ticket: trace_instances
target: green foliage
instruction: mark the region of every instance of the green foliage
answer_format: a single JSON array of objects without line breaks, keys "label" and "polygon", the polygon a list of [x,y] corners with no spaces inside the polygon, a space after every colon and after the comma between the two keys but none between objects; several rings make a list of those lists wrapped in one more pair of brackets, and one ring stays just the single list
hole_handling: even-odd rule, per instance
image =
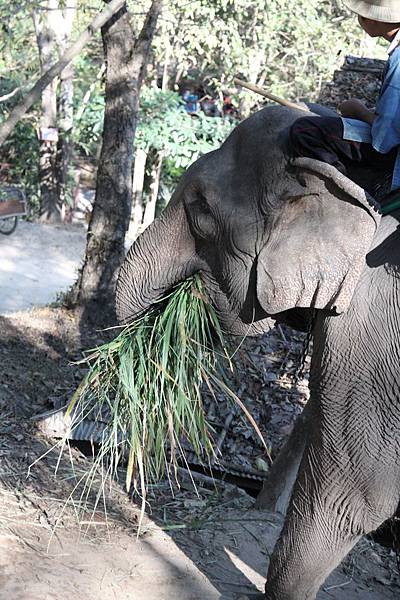
[{"label": "green foliage", "polygon": [[[364,48],[368,55],[382,57],[382,46],[365,46],[365,36],[359,27],[355,16],[347,11],[340,0],[250,0],[177,0],[165,3],[159,22],[154,45],[153,60],[141,98],[140,120],[137,133],[137,145],[153,151],[165,151],[162,186],[172,186],[183,169],[200,155],[218,146],[232,128],[231,122],[218,118],[210,118],[201,113],[196,118],[186,115],[176,91],[181,88],[199,87],[218,100],[221,108],[223,92],[230,93],[239,108],[242,118],[263,104],[261,97],[239,89],[232,83],[235,75],[258,84],[278,95],[294,100],[301,98],[315,100],[323,83],[331,80],[334,69],[340,66],[345,54],[360,54]],[[0,120],[4,119],[9,111],[38,78],[40,70],[36,39],[31,14],[33,9],[46,10],[46,4],[41,0],[0,1],[0,19],[2,23],[2,37],[0,47],[0,96],[21,88],[9,101],[0,102]],[[76,150],[94,156],[97,152],[102,130],[104,106],[103,81],[98,76],[103,54],[100,35],[96,35],[75,61],[74,101],[75,114],[79,113],[86,93],[90,89],[89,100],[79,120],[74,122],[73,137]],[[25,187],[30,202],[37,197],[38,147],[35,130],[38,124],[38,105],[18,126],[0,153],[0,161],[12,163],[11,173],[12,181]],[[90,3],[79,0],[73,38],[104,5],[103,0],[94,0]],[[150,0],[127,0],[135,33],[140,31]],[[168,88],[176,92],[160,92],[155,86],[166,70]]]},{"label": "green foliage", "polygon": [[141,95],[141,104],[135,142],[137,146],[145,150],[154,149],[158,151],[163,151],[168,158],[171,172],[175,169],[185,168],[201,155],[218,147],[231,131],[234,123],[226,119],[217,117],[208,117],[202,112],[195,116],[189,115],[184,109],[183,101],[176,92],[144,88]]},{"label": "green foliage", "polygon": [[[183,170],[201,155],[218,147],[229,134],[234,126],[233,122],[223,118],[213,117],[208,117],[202,112],[195,116],[190,116],[184,109],[184,102],[177,93],[172,91],[162,91],[156,88],[142,87],[141,102],[135,140],[135,144],[148,152],[154,151],[158,152],[163,151],[166,157],[164,170],[166,178],[173,179],[176,183],[176,178],[180,176]],[[74,130],[74,138],[76,145],[88,154],[94,154],[98,145],[102,130],[104,106],[104,101],[99,84],[94,91],[80,121],[76,123]],[[85,90],[79,90],[76,94],[76,106],[79,107]]]},{"label": "green foliage", "polygon": [[29,213],[33,214],[37,212],[39,205],[39,163],[38,159],[39,151],[39,144],[36,131],[31,123],[24,121],[19,122],[1,150],[0,159],[6,163],[10,164],[8,180],[24,190],[28,203]]},{"label": "green foliage", "polygon": [[[104,97],[104,85],[102,80],[97,78],[99,73],[100,68],[97,62],[94,62],[82,57],[77,62],[75,69],[75,73],[78,80],[88,82],[75,87],[74,98],[74,109],[75,119],[73,131],[73,139],[75,146],[78,151],[88,155],[96,156],[99,143],[102,134],[105,102]],[[83,101],[88,93],[87,104],[83,106]]]},{"label": "green foliage", "polygon": [[[29,119],[24,119],[18,122],[15,128],[5,143],[0,150],[0,161],[3,166],[3,172],[7,174],[7,182],[15,184],[25,192],[28,203],[29,212],[33,213],[38,209],[39,189],[38,173],[39,167],[39,162],[38,158],[39,148],[39,144],[35,127],[36,120],[34,112]],[[22,93],[19,92],[6,101],[0,103],[0,122],[5,118],[14,105],[21,101]],[[13,91],[19,85],[19,78],[14,76],[11,78],[0,80],[0,95],[5,95]]]},{"label": "green foliage", "polygon": [[168,54],[170,58],[169,73],[172,81],[179,70],[180,79],[191,79],[201,83],[207,91],[217,93],[225,90],[235,94],[244,115],[262,102],[259,98],[246,92],[238,92],[232,82],[235,75],[239,75],[243,79],[263,85],[273,93],[294,100],[304,97],[310,100],[316,100],[322,83],[332,79],[333,70],[339,67],[345,54],[359,54],[360,43],[365,36],[357,24],[357,19],[346,10],[340,0],[270,0],[212,0],[193,2],[182,1],[169,3],[156,44],[156,62],[163,64]]},{"label": "green foliage", "polygon": [[[7,99],[0,102],[0,122],[5,120],[12,108],[21,101],[29,86],[39,75],[39,62],[32,20],[29,15],[33,4],[39,3],[22,0],[12,3],[0,0],[0,18],[2,25],[2,33],[0,47],[0,96],[5,96],[17,91]],[[20,187],[25,191],[30,211],[34,211],[38,203],[38,152],[39,146],[35,128],[37,123],[37,113],[35,108],[29,115],[18,123],[10,136],[0,150],[0,161],[3,165],[3,170],[8,181]],[[10,165],[6,169],[4,165]]]},{"label": "green foliage", "polygon": [[[146,151],[153,149],[157,151],[165,151],[175,168],[186,167],[201,155],[218,147],[231,131],[234,125],[230,120],[222,118],[208,117],[202,112],[195,116],[190,116],[184,109],[184,103],[181,97],[175,92],[143,87],[142,91],[138,125],[136,133],[135,144]],[[99,86],[93,93],[90,101],[79,122],[75,124],[74,137],[77,144],[88,153],[93,153],[101,135],[104,106],[104,100]],[[80,106],[84,90],[78,90],[75,96],[76,107]]]},{"label": "green foliage", "polygon": [[[0,122],[4,121],[9,113],[40,76],[39,56],[32,17],[33,10],[46,11],[46,4],[42,0],[7,2],[0,0],[0,18],[2,25],[2,34],[0,46],[0,96],[4,96],[19,88],[19,91],[7,100],[0,102]],[[0,162],[12,165],[9,170],[3,169],[8,180],[25,189],[31,213],[35,212],[39,205],[39,145],[36,131],[38,127],[40,115],[40,102],[34,108],[18,124],[0,151]],[[96,69],[94,57],[103,55],[99,36],[91,42],[76,62],[85,65],[81,73],[78,68],[78,79],[74,87],[79,100],[86,87],[87,76],[91,78]],[[85,3],[81,2],[77,30],[81,30],[91,16],[86,14]],[[101,0],[96,0],[100,10],[104,4]],[[65,6],[65,0],[60,0],[60,7]],[[96,12],[96,8],[92,5],[90,10]],[[91,129],[96,129],[94,123]]]},{"label": "green foliage", "polygon": [[[233,129],[235,123],[225,118],[217,117],[208,117],[202,111],[192,117],[185,111],[183,99],[176,92],[144,87],[141,94],[141,102],[138,125],[136,132],[135,145],[148,153],[147,170],[149,176],[154,155],[161,152],[164,156],[157,210],[157,214],[167,204],[172,192],[184,170],[200,156],[219,147]],[[150,181],[149,177],[145,180],[144,197],[147,202],[149,192],[148,185]]]},{"label": "green foliage", "polygon": [[103,127],[104,103],[104,98],[99,94],[94,94],[84,113],[83,118],[76,122],[73,131],[73,139],[77,149],[87,155],[95,156],[97,150]]}]

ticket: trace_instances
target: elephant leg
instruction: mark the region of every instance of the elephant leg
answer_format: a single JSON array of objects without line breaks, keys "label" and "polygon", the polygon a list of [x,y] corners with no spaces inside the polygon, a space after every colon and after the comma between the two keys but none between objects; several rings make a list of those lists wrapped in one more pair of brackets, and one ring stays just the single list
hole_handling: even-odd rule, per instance
[{"label": "elephant leg", "polygon": [[[319,589],[326,578],[364,534],[374,530],[394,513],[398,499],[388,497],[382,503],[382,490],[377,489],[366,497],[363,491],[365,482],[349,476],[344,483],[344,475],[339,471],[335,472],[335,466],[325,460],[321,460],[321,448],[316,452],[307,446],[289,506],[284,526],[273,553],[269,567],[265,592],[267,600],[314,600]],[[329,474],[324,478],[321,473],[322,468]],[[377,464],[377,469],[383,469],[383,465]]]},{"label": "elephant leg", "polygon": [[[314,600],[321,585],[333,569],[337,567],[361,536],[351,536],[339,534],[334,530],[335,524],[330,516],[317,514],[312,517],[304,518],[299,515],[291,515],[286,523],[282,533],[284,537],[279,539],[272,555],[267,577],[265,600]],[[324,522],[323,530],[316,528],[315,517]]]},{"label": "elephant leg", "polygon": [[310,424],[310,406],[308,402],[301,414],[297,418],[292,432],[274,461],[263,487],[256,500],[256,508],[273,512],[279,512],[286,515],[287,509],[306,443],[307,434]]}]

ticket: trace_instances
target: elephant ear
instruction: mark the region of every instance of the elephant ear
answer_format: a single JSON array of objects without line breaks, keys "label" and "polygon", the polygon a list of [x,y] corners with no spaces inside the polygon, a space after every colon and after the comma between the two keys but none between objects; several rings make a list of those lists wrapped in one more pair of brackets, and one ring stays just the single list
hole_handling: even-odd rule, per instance
[{"label": "elephant ear", "polygon": [[311,307],[330,310],[340,314],[348,308],[366,260],[366,256],[380,220],[378,205],[365,191],[330,165],[309,158],[298,158],[293,162],[296,179],[293,194],[289,189],[268,241],[259,254],[257,268],[257,289],[258,299],[263,309],[271,315],[297,307]]}]

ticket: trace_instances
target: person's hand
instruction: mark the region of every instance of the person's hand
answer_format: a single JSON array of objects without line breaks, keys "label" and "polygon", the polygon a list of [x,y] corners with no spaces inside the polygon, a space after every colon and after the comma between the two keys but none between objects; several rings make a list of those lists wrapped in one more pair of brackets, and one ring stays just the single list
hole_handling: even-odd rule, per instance
[{"label": "person's hand", "polygon": [[352,118],[359,118],[359,115],[367,110],[364,104],[358,99],[353,98],[342,102],[338,107],[338,109],[342,116]]},{"label": "person's hand", "polygon": [[343,117],[347,117],[361,120],[371,124],[374,120],[375,116],[374,112],[369,110],[365,106],[360,100],[352,98],[341,103],[338,107],[339,112]]}]

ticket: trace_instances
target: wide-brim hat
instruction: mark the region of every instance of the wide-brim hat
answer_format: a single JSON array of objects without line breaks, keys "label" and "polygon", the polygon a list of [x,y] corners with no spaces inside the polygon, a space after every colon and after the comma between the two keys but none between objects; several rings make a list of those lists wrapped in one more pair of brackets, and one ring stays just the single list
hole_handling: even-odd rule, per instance
[{"label": "wide-brim hat", "polygon": [[373,20],[390,23],[400,23],[400,0],[343,0],[344,4],[352,11],[359,15]]}]

